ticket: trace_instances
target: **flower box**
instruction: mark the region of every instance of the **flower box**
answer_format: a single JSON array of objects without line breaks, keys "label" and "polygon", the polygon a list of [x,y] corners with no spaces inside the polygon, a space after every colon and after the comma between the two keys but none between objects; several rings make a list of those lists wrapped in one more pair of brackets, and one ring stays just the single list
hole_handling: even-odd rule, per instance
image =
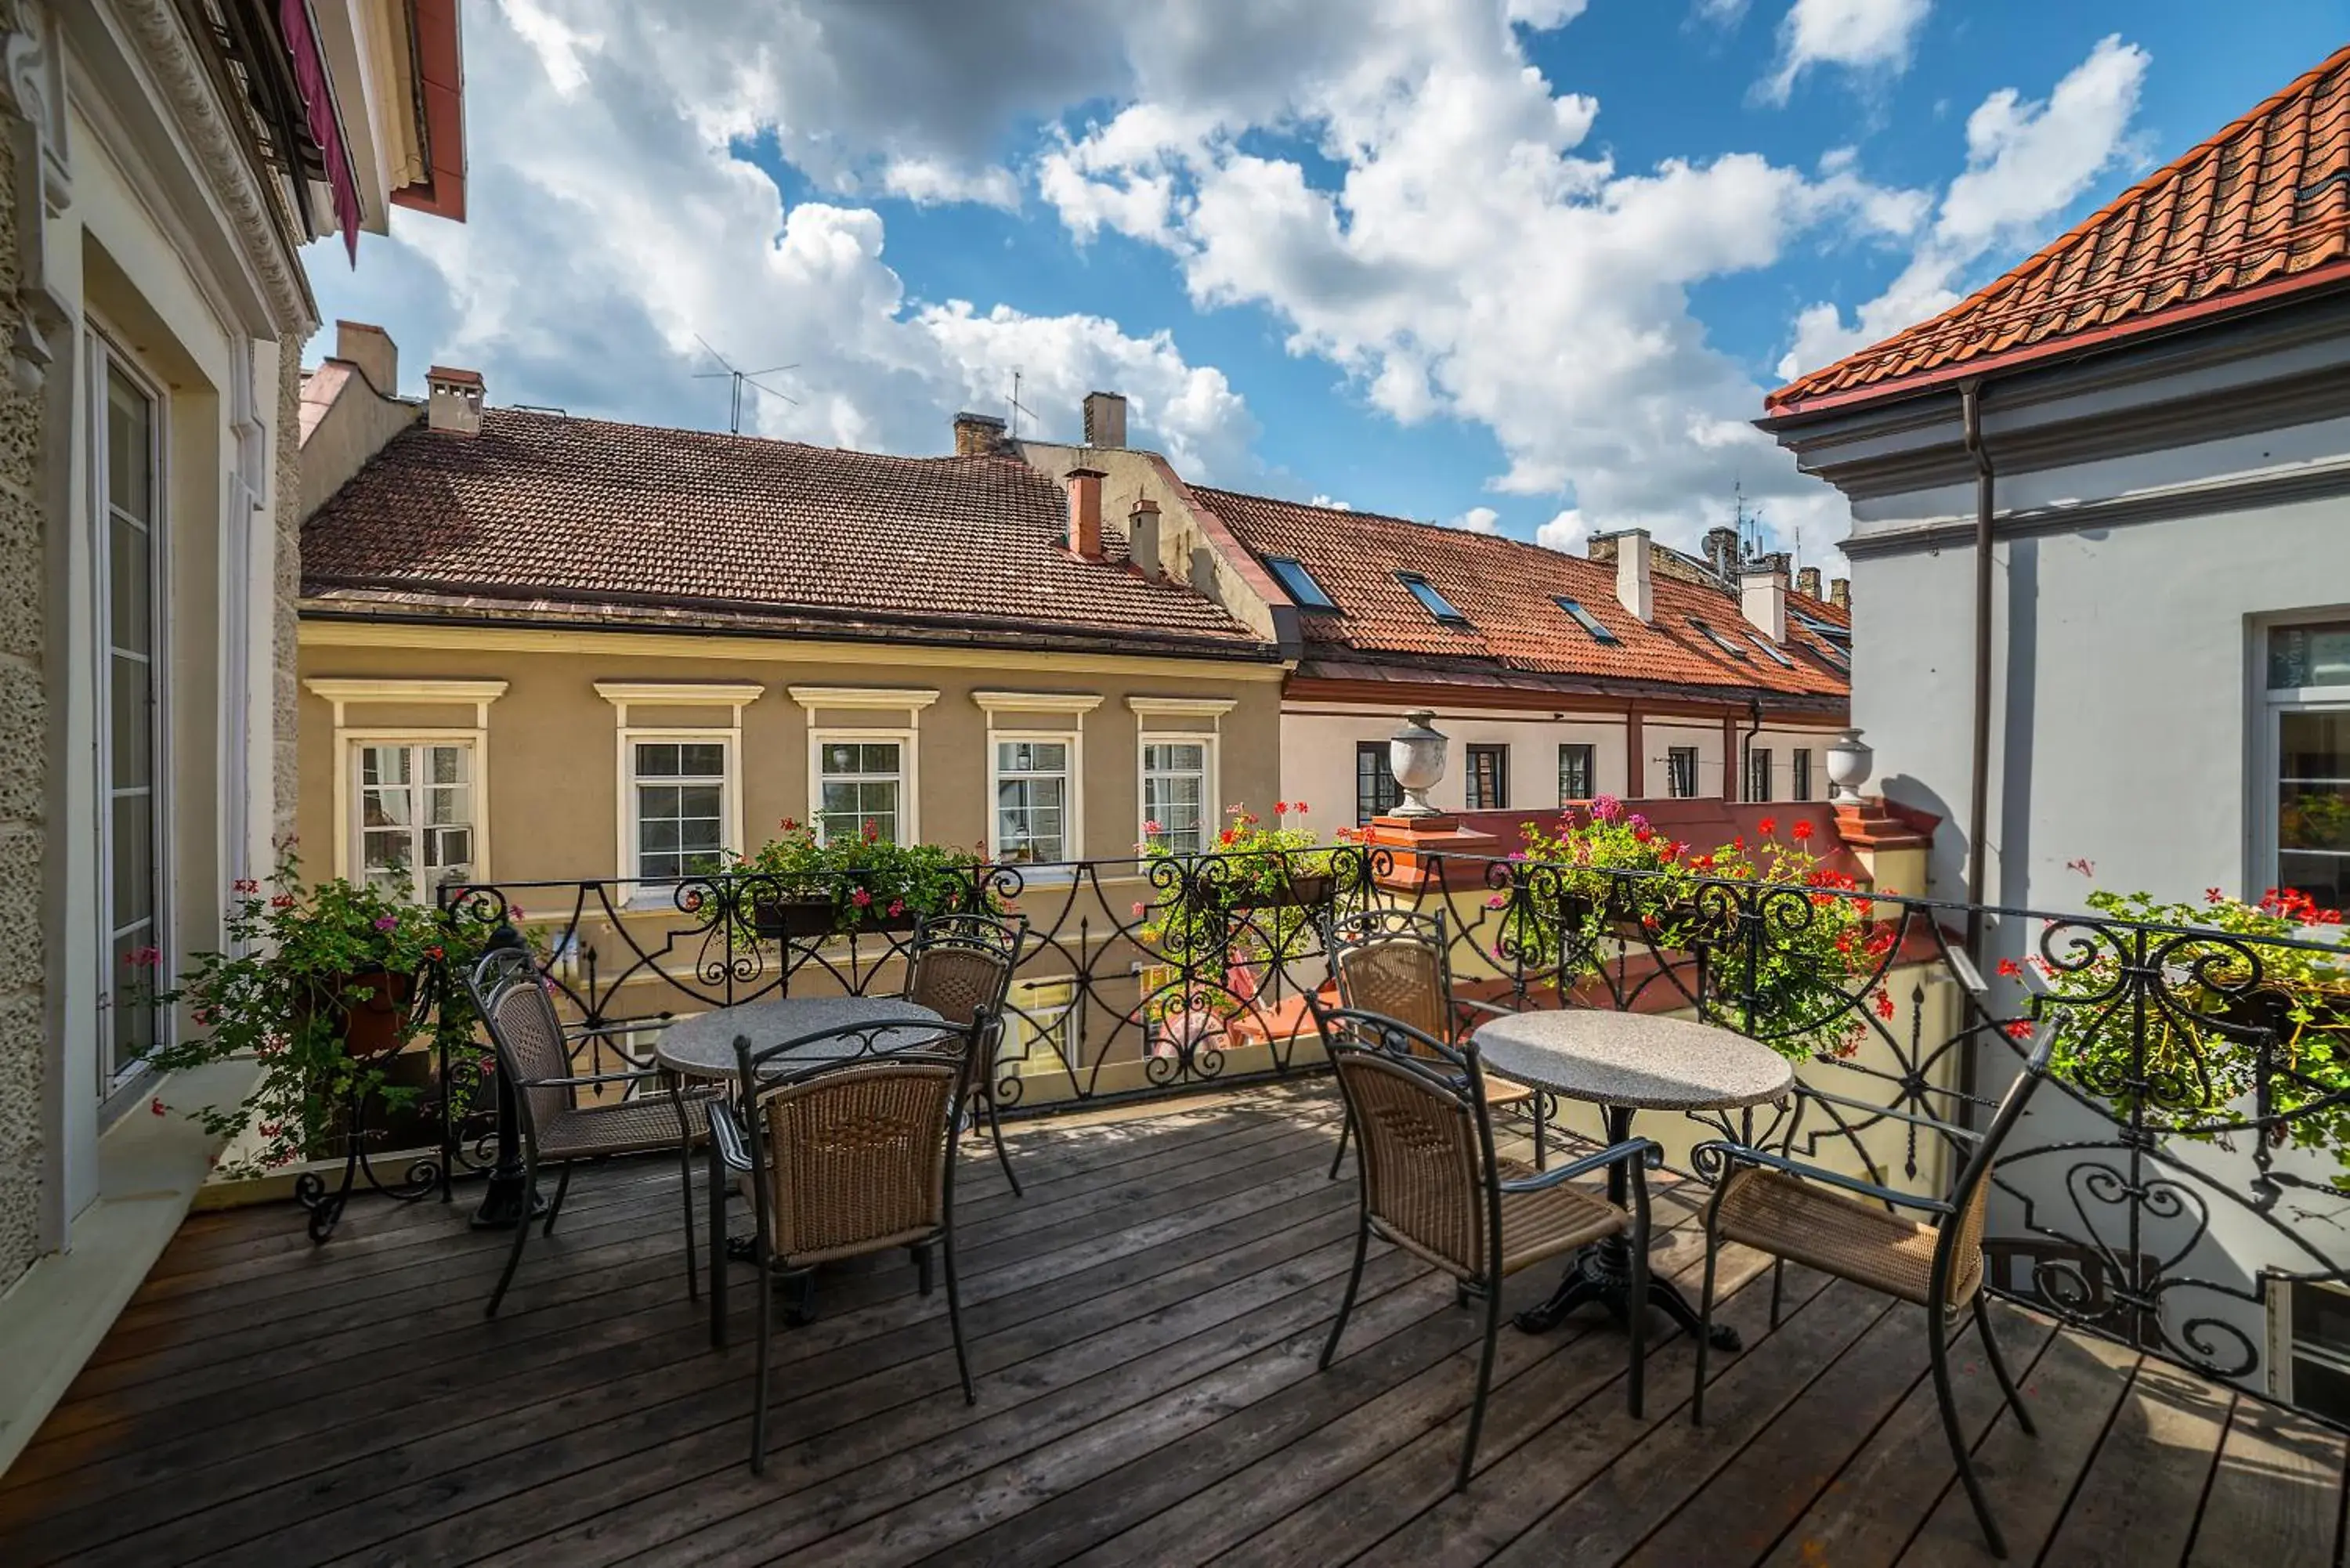
[{"label": "flower box", "polygon": [[827,898],[785,899],[756,899],[752,906],[752,926],[759,938],[770,940],[806,940],[868,931],[898,932],[912,930],[920,915],[907,908],[893,916],[878,905],[868,907],[859,918],[850,919],[857,907]]},{"label": "flower box", "polygon": [[1285,878],[1280,887],[1270,891],[1252,888],[1235,897],[1232,907],[1239,909],[1317,908],[1327,904],[1331,899],[1336,882],[1336,874],[1326,871],[1299,873]]}]

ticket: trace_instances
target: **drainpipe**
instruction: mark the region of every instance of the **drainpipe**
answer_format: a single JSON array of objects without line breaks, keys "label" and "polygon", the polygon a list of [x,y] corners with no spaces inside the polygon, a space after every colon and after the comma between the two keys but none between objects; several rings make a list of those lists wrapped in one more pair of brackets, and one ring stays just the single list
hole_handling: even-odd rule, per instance
[{"label": "drainpipe", "polygon": [[1751,768],[1751,757],[1753,742],[1762,723],[1762,715],[1759,698],[1750,698],[1750,715],[1751,722],[1740,745],[1740,783],[1739,796],[1742,799]]},{"label": "drainpipe", "polygon": [[1981,380],[1968,379],[1960,388],[1964,443],[1976,470],[1974,637],[1974,675],[1971,767],[1966,894],[1969,905],[1966,945],[1970,957],[1980,964],[1982,957],[1985,836],[1987,831],[1991,679],[1994,472],[1981,438]]}]

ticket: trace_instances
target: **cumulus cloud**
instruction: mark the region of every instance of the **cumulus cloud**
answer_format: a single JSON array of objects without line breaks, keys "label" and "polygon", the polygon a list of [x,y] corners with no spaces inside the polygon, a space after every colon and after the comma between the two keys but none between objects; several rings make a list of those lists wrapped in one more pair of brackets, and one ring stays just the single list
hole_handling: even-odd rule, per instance
[{"label": "cumulus cloud", "polygon": [[1785,104],[1798,78],[1817,66],[1835,67],[1864,79],[1898,76],[1909,64],[1918,36],[1930,13],[1932,0],[1795,0],[1780,27],[1778,61],[1772,75],[1758,86],[1758,95],[1768,102]]},{"label": "cumulus cloud", "polygon": [[2032,243],[2111,168],[2140,157],[2130,130],[2150,57],[2115,36],[2103,39],[2059,81],[2046,100],[2030,101],[2011,87],[1992,93],[1970,116],[1967,126],[1967,166],[1942,194],[1930,228],[1905,267],[1878,296],[1861,304],[1848,319],[1837,305],[1823,301],[1805,307],[1795,319],[1792,346],[1777,369],[1787,378],[1818,368],[1942,311],[1958,301],[1960,285],[1971,267],[1988,254],[2012,251]]},{"label": "cumulus cloud", "polygon": [[1561,511],[1536,530],[1536,543],[1565,554],[1586,555],[1588,541],[1595,529],[1578,508],[1569,508]]},{"label": "cumulus cloud", "polygon": [[1471,533],[1491,535],[1499,532],[1499,514],[1495,509],[1482,505],[1471,508],[1449,521],[1448,525]]}]

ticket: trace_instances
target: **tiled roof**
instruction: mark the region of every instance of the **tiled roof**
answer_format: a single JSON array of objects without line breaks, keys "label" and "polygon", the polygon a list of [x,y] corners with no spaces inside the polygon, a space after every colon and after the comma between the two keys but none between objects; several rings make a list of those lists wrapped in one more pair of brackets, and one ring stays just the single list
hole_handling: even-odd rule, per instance
[{"label": "tiled roof", "polygon": [[397,437],[303,527],[304,595],[345,607],[565,616],[742,628],[757,623],[875,636],[1055,641],[1271,658],[1274,649],[1184,585],[1148,582],[1127,567],[1115,537],[1107,562],[1085,562],[1066,551],[1067,502],[1054,482],[1013,456],[906,458],[493,408],[473,438],[418,427]]},{"label": "tiled roof", "polygon": [[[1849,677],[1821,654],[1821,640],[1790,623],[1789,666],[1780,665],[1755,645],[1736,597],[1653,573],[1653,620],[1643,625],[1617,599],[1615,568],[1520,541],[1403,519],[1194,486],[1194,492],[1260,558],[1292,557],[1305,566],[1342,612],[1301,612],[1306,655],[1299,672],[1339,679],[1410,679],[1491,687],[1571,690],[1596,681],[1611,686],[1725,689],[1838,701],[1849,699]],[[1421,576],[1468,618],[1466,628],[1439,622],[1398,578],[1399,572]],[[1789,608],[1841,629],[1850,625],[1844,609],[1790,591]],[[1619,640],[1613,645],[1597,641],[1555,602],[1563,596],[1582,606]],[[1694,616],[1740,648],[1739,658],[1723,651],[1690,623]]]},{"label": "tiled roof", "polygon": [[1773,413],[1794,413],[1904,392],[1986,369],[2038,359],[2308,290],[2350,283],[2350,47],[2345,47],[2252,111],[2138,184],[2029,260],[1941,315],[1782,387],[1765,400]]},{"label": "tiled roof", "polygon": [[316,369],[301,374],[298,412],[299,441],[306,443],[349,380],[358,373],[355,367],[347,361],[330,358]]}]

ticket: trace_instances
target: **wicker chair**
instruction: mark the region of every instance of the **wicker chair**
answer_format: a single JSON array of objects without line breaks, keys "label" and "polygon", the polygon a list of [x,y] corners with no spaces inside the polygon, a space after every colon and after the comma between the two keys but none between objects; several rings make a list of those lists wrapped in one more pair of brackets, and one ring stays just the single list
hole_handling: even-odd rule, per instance
[{"label": "wicker chair", "polygon": [[917,924],[911,943],[904,1000],[932,1009],[951,1023],[966,1026],[983,1012],[997,1021],[980,1044],[964,1100],[974,1121],[983,1110],[997,1158],[1016,1197],[1024,1195],[1002,1137],[995,1091],[1003,1019],[1014,971],[1027,933],[1027,918],[1018,915],[1002,918],[981,914],[955,914],[925,918]]},{"label": "wicker chair", "polygon": [[886,1032],[924,1027],[914,1019],[886,1020],[757,1049],[738,1037],[740,1100],[720,1099],[710,1111],[712,1303],[715,1336],[723,1345],[725,1313],[725,1176],[730,1170],[750,1191],[756,1220],[754,1259],[760,1272],[758,1350],[751,1468],[764,1471],[775,1285],[806,1279],[820,1263],[904,1248],[915,1251],[922,1294],[931,1290],[930,1254],[934,1245],[941,1255],[951,1329],[966,1403],[976,1402],[961,1318],[953,1246],[953,1132],[966,1082],[993,1017],[983,1010],[966,1026],[926,1047],[826,1063],[796,1075],[783,1072],[793,1052],[856,1035],[868,1047]]},{"label": "wicker chair", "polygon": [[[1978,1480],[1951,1394],[1949,1318],[1970,1308],[1988,1361],[2008,1406],[2027,1435],[2037,1431],[2000,1350],[1985,1304],[1982,1233],[1991,1173],[2001,1147],[2048,1073],[2054,1032],[2045,1027],[1985,1130],[1979,1133],[1928,1115],[1891,1109],[1806,1088],[1803,1096],[1860,1116],[1891,1119],[1967,1157],[1945,1197],[1937,1199],[1904,1192],[1775,1153],[1724,1140],[1701,1144],[1692,1152],[1699,1169],[1722,1173],[1704,1215],[1706,1252],[1700,1313],[1704,1330],[1711,1331],[1718,1251],[1723,1241],[1742,1243],[1773,1257],[1771,1323],[1778,1326],[1783,1264],[1790,1260],[1927,1308],[1929,1363],[1945,1431],[1961,1479],[1992,1553],[2003,1559],[2007,1550]],[[1710,1332],[1697,1334],[1692,1424],[1702,1424]],[[1905,1208],[1931,1217],[1921,1220],[1904,1216]]]},{"label": "wicker chair", "polygon": [[[1453,1045],[1462,1040],[1481,1017],[1503,1016],[1509,1010],[1454,995],[1450,968],[1448,927],[1444,913],[1374,908],[1339,915],[1332,928],[1329,951],[1341,1006],[1401,1021],[1419,1033]],[[1490,1106],[1531,1106],[1536,1171],[1546,1169],[1545,1104],[1540,1092],[1504,1078],[1489,1076],[1484,1086]],[[1343,1127],[1329,1174],[1334,1180],[1340,1171],[1352,1132],[1351,1116]]]},{"label": "wicker chair", "polygon": [[[567,1033],[526,947],[494,947],[464,979],[468,992],[490,1037],[499,1073],[512,1091],[525,1168],[526,1202],[535,1200],[538,1173],[552,1167],[561,1173],[539,1232],[551,1236],[566,1196],[574,1164],[613,1156],[682,1149],[681,1166],[689,1292],[698,1292],[690,1147],[706,1135],[711,1088],[682,1089],[666,1071],[651,1066],[593,1075],[575,1075],[569,1053],[574,1040],[603,1033],[593,1030]],[[485,1307],[485,1315],[495,1315],[515,1273],[532,1224],[526,1217],[517,1224],[506,1263]],[[619,1100],[580,1105],[577,1090],[616,1087],[661,1089],[658,1096],[628,1093]]]},{"label": "wicker chair", "polygon": [[[1351,1009],[1329,1010],[1311,1004],[1360,1141],[1361,1215],[1352,1271],[1319,1366],[1329,1367],[1357,1294],[1368,1241],[1374,1234],[1442,1269],[1456,1280],[1462,1301],[1482,1300],[1485,1317],[1482,1350],[1455,1490],[1465,1489],[1473,1469],[1494,1358],[1504,1277],[1606,1237],[1627,1235],[1632,1268],[1629,1300],[1646,1301],[1649,1211],[1644,1171],[1661,1163],[1661,1147],[1648,1139],[1630,1139],[1541,1175],[1496,1158],[1483,1075],[1474,1043],[1455,1046],[1397,1020]],[[1620,1163],[1627,1170],[1632,1203],[1629,1211],[1567,1181]],[[1647,1314],[1631,1312],[1628,1397],[1636,1418],[1642,1409]]]}]

